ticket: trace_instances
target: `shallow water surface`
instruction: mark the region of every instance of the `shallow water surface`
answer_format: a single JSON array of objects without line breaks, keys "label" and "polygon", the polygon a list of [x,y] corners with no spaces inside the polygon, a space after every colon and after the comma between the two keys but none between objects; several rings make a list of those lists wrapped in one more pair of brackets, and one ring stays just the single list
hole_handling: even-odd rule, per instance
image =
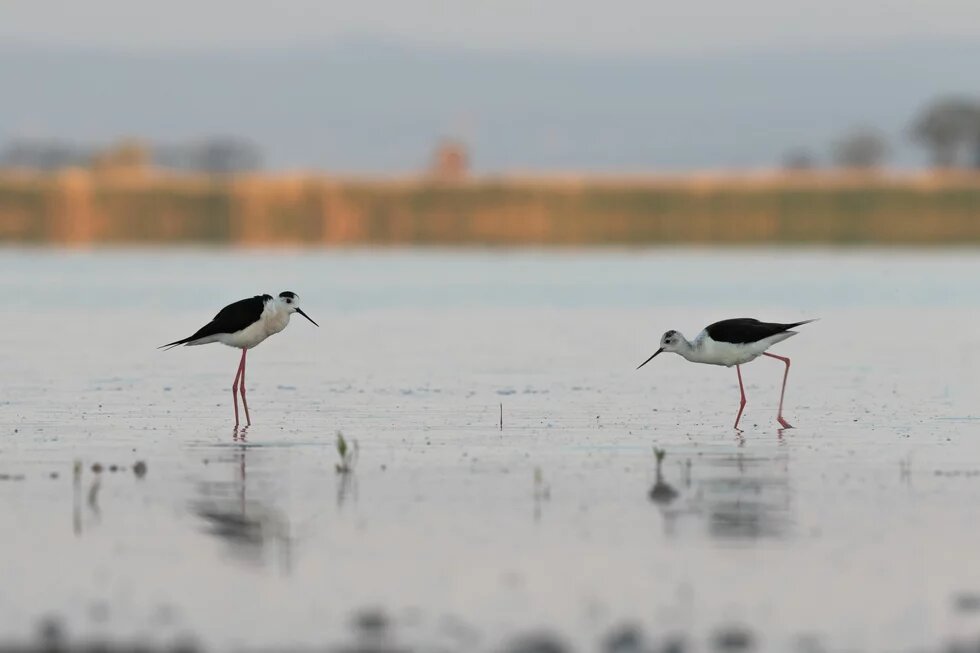
[{"label": "shallow water surface", "polygon": [[[209,650],[403,650],[432,651],[589,650],[934,651],[980,638],[980,414],[977,410],[980,300],[980,254],[964,252],[680,251],[561,253],[108,251],[76,252],[0,250],[4,297],[0,353],[0,511],[7,525],[0,546],[0,645],[33,642],[42,628],[80,642],[192,643]],[[765,358],[743,367],[748,397],[742,435],[730,429],[739,399],[735,371],[662,356],[636,372],[669,327],[693,337],[708,322],[742,314],[781,322],[820,317],[776,349],[793,360],[784,412],[796,428],[780,432],[774,420],[783,365]],[[294,289],[320,329],[300,319],[249,354],[247,381],[254,425],[233,433],[230,385],[239,354],[219,345],[160,352],[155,346],[190,334],[231,299]],[[353,473],[337,473],[336,432],[358,446]],[[666,451],[659,477],[653,448]]]}]

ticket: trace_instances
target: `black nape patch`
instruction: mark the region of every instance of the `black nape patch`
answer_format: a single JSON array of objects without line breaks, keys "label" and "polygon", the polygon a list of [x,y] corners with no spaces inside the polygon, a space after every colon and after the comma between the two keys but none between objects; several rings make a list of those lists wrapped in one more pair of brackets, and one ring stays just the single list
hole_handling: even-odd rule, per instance
[{"label": "black nape patch", "polygon": [[289,291],[284,291],[280,293],[279,297],[282,298],[295,298],[296,296],[297,295],[293,292]]}]

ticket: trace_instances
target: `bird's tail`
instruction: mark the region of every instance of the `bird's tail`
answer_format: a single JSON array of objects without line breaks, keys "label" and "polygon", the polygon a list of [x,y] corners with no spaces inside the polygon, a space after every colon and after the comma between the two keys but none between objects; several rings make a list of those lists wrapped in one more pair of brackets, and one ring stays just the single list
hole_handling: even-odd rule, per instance
[{"label": "bird's tail", "polygon": [[785,329],[791,329],[803,325],[814,322],[819,320],[821,318],[814,318],[790,324],[783,325],[787,328]]},{"label": "bird's tail", "polygon": [[191,338],[186,338],[180,340],[165,344],[158,347],[160,349],[169,350],[178,346],[183,345],[189,342]]}]

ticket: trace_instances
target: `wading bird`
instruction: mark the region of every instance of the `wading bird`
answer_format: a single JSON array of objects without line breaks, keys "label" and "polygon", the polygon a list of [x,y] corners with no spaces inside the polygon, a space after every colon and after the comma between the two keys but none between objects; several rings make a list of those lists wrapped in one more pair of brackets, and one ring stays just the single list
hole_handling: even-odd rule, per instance
[{"label": "wading bird", "polygon": [[233,347],[242,349],[242,354],[232,387],[236,428],[239,424],[239,415],[237,397],[240,390],[247,426],[251,424],[246,398],[245,377],[246,354],[248,350],[255,347],[268,337],[281,331],[287,326],[291,313],[298,313],[317,326],[315,322],[299,308],[299,298],[294,292],[284,291],[275,298],[267,294],[259,295],[232,303],[219,311],[212,321],[189,337],[169,343],[160,347],[168,349],[181,345],[192,346],[217,342]]},{"label": "wading bird", "polygon": [[815,321],[807,320],[790,324],[766,323],[750,318],[736,318],[722,321],[709,325],[690,342],[679,331],[669,330],[662,337],[659,349],[636,369],[641,368],[662,352],[674,352],[692,362],[736,367],[741,395],[740,404],[734,425],[737,430],[746,400],[740,369],[740,365],[751,361],[762,355],[780,360],[786,363],[777,416],[777,420],[783,428],[793,428],[782,416],[783,402],[790,363],[789,358],[767,353],[768,348],[797,334],[792,328]]}]

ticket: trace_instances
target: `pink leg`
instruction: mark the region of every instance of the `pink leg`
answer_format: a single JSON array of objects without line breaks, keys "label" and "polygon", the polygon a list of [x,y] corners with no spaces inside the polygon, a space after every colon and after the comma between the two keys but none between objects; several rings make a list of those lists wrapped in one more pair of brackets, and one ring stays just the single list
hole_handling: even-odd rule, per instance
[{"label": "pink leg", "polygon": [[736,368],[739,382],[741,396],[740,401],[740,407],[734,424],[734,428],[739,431],[738,426],[740,419],[742,413],[746,404],[746,398],[742,379],[740,371],[740,366],[736,364]]},{"label": "pink leg", "polygon": [[235,416],[235,426],[239,426],[239,416],[237,396],[240,376],[241,378],[244,372],[245,356],[245,350],[243,350],[243,354],[232,385],[233,401]]},{"label": "pink leg", "polygon": [[245,369],[247,349],[243,349],[243,352],[241,366],[240,391],[242,401],[246,417],[247,425],[251,424],[246,398],[245,377]]},{"label": "pink leg", "polygon": [[763,355],[783,361],[785,364],[785,368],[777,417],[777,420],[783,428],[793,428],[792,425],[785,420],[782,415],[783,403],[789,369],[791,362],[789,358],[767,353]]}]

